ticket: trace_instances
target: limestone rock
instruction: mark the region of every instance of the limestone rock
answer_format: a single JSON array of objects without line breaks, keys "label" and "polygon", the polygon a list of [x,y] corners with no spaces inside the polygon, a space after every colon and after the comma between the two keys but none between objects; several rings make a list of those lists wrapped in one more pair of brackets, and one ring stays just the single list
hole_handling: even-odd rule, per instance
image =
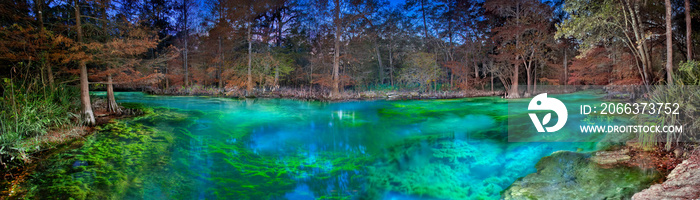
[{"label": "limestone rock", "polygon": [[593,156],[590,160],[601,165],[609,165],[616,164],[618,163],[627,161],[631,159],[632,158],[628,155],[629,151],[628,149],[619,149],[621,150],[613,151],[606,151],[596,152],[595,156]]},{"label": "limestone rock", "polygon": [[590,160],[591,155],[587,153],[581,153],[561,151],[541,159],[536,166],[537,172],[526,176],[516,181],[507,189],[502,194],[502,199],[628,199],[636,192],[648,186],[659,177],[655,171],[646,172],[639,169],[622,166],[618,166],[613,168],[603,168],[598,164]]},{"label": "limestone rock", "polygon": [[667,180],[661,184],[656,184],[634,195],[633,199],[637,200],[656,199],[700,199],[700,157],[699,153],[695,153],[691,158],[684,161],[680,164],[667,176]]}]

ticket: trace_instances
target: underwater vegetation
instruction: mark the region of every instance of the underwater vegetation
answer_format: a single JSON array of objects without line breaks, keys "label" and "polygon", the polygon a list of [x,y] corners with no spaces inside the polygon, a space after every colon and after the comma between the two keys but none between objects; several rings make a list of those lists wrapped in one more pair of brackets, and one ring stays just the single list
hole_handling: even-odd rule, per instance
[{"label": "underwater vegetation", "polygon": [[[336,199],[500,199],[503,191],[519,178],[538,171],[535,165],[542,158],[560,150],[588,152],[601,148],[597,142],[507,142],[508,104],[499,98],[476,98],[451,100],[342,102],[338,103],[308,102],[278,99],[237,100],[201,97],[166,97],[145,95],[137,93],[117,94],[118,101],[145,111],[145,115],[131,119],[122,119],[98,128],[96,133],[76,142],[77,148],[68,148],[43,161],[27,183],[23,187],[28,198],[68,199]],[[590,95],[579,95],[575,98],[596,98]],[[635,173],[632,171],[621,171],[617,174]]]},{"label": "underwater vegetation", "polygon": [[[299,182],[309,182],[304,185],[317,191],[313,198],[322,199],[348,199],[359,191],[358,187],[353,188],[349,185],[360,185],[360,176],[350,176],[360,173],[359,169],[368,161],[369,156],[353,155],[343,151],[325,151],[309,152],[302,149],[288,152],[283,156],[255,151],[243,142],[251,136],[241,131],[252,124],[244,123],[234,129],[221,123],[213,123],[211,119],[220,117],[218,112],[204,117],[204,113],[196,111],[187,111],[178,109],[150,108],[145,116],[119,121],[99,127],[95,134],[89,136],[83,141],[76,141],[80,147],[63,151],[42,162],[37,172],[33,174],[26,186],[25,197],[47,199],[122,199],[127,198],[188,199],[202,197],[207,198],[268,199],[284,196],[290,191],[294,191]],[[219,141],[213,141],[202,148],[203,137],[190,131],[200,131],[204,127],[226,135],[230,139]]]},{"label": "underwater vegetation", "polygon": [[634,194],[651,185],[654,181],[659,179],[662,176],[654,170],[644,171],[638,168],[621,167],[611,168],[603,168],[593,162],[589,162],[590,154],[586,153],[566,152],[563,151],[555,153],[540,160],[536,166],[537,172],[520,179],[504,192],[504,199],[630,199]]},{"label": "underwater vegetation", "polygon": [[143,192],[142,188],[145,172],[156,168],[160,168],[169,162],[168,152],[172,149],[173,136],[137,123],[130,123],[118,121],[98,128],[96,133],[79,142],[82,143],[82,147],[62,152],[41,163],[41,169],[33,175],[30,181],[31,187],[27,187],[28,191],[27,198],[38,198],[63,199],[68,197],[75,199],[117,199],[137,195]]},{"label": "underwater vegetation", "polygon": [[377,199],[387,195],[386,192],[392,192],[425,198],[452,199],[500,199],[500,192],[518,178],[534,172],[532,165],[541,157],[547,155],[559,147],[547,143],[507,145],[476,140],[471,141],[445,137],[425,137],[414,140],[408,140],[403,144],[392,147],[387,155],[378,162],[368,167],[368,196],[372,199]]}]

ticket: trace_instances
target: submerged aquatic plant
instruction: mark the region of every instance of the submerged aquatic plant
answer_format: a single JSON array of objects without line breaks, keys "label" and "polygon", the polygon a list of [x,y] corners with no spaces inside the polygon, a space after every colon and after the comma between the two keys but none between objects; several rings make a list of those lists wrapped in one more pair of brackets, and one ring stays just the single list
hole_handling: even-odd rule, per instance
[{"label": "submerged aquatic plant", "polygon": [[504,160],[496,157],[500,149],[482,142],[468,142],[463,140],[446,137],[422,137],[422,139],[410,139],[392,148],[394,153],[387,156],[384,161],[368,167],[368,182],[370,190],[367,194],[370,198],[381,198],[383,190],[397,192],[402,194],[453,199],[462,199],[497,198],[497,194],[512,181],[508,178],[491,177],[487,178],[481,177],[477,174],[484,172],[484,168],[493,168],[486,171],[494,171],[497,166],[503,164]]},{"label": "submerged aquatic plant", "polygon": [[[215,198],[260,199],[278,198],[293,190],[299,182],[306,182],[313,191],[325,191],[317,193],[319,199],[347,199],[360,190],[359,186],[364,180],[354,176],[370,159],[369,155],[351,155],[344,151],[327,151],[309,152],[303,149],[299,149],[280,156],[256,151],[248,147],[243,141],[249,140],[250,130],[256,124],[242,123],[234,127],[220,121],[210,120],[218,118],[218,113],[207,113],[174,109],[157,108],[146,112],[146,115],[132,119],[121,120],[97,128],[96,133],[77,143],[78,148],[65,150],[41,163],[41,168],[32,177],[25,187],[27,198],[72,199],[109,199],[162,197],[180,199],[200,197]],[[204,129],[228,136],[229,140],[205,140],[206,134],[194,132]],[[223,162],[210,163],[215,158]],[[202,190],[203,185],[217,190],[210,189]],[[166,191],[160,191],[160,188],[170,188]]]},{"label": "submerged aquatic plant", "polygon": [[42,169],[37,173],[32,175],[26,196],[30,198],[42,198],[63,199],[67,198],[80,199],[104,199],[123,198],[128,195],[138,196],[141,191],[142,177],[144,172],[155,168],[159,168],[169,161],[168,153],[172,147],[173,138],[172,135],[138,123],[128,120],[115,122],[97,128],[96,133],[87,137],[85,141],[77,141],[81,147],[62,152],[41,163]]},{"label": "submerged aquatic plant", "polygon": [[[175,97],[141,96],[124,102],[142,102],[148,110],[144,116],[119,121],[113,125],[106,126],[82,143],[82,147],[66,151],[47,160],[27,188],[34,197],[94,199],[98,198],[241,199],[277,199],[297,197],[311,199],[349,199],[356,198],[379,199],[397,196],[460,199],[499,198],[499,192],[518,178],[534,172],[533,166],[540,158],[558,150],[589,149],[596,144],[568,143],[507,143],[505,131],[506,105],[498,100],[499,105],[491,106],[494,98],[482,98],[434,101],[317,103],[282,100],[260,100],[256,102],[193,97]],[[39,192],[54,192],[49,196]],[[153,107],[167,104],[168,108]]]}]

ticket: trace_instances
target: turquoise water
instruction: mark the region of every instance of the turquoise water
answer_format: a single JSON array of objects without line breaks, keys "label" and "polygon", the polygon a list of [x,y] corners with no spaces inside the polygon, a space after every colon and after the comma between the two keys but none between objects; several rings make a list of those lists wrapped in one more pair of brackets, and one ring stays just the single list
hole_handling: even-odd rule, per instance
[{"label": "turquoise water", "polygon": [[[502,191],[517,179],[535,171],[534,167],[539,159],[559,150],[580,151],[591,151],[596,149],[596,142],[508,142],[508,101],[495,97],[487,97],[447,100],[373,101],[327,103],[280,99],[250,99],[244,100],[223,98],[155,96],[138,93],[116,93],[118,103],[135,103],[146,108],[149,114],[135,119],[127,119],[105,127],[85,141],[82,147],[64,152],[48,160],[46,165],[55,166],[37,173],[32,184],[41,186],[34,190],[36,196],[47,192],[52,197],[154,199],[479,199],[497,199]],[[593,101],[602,96],[592,93],[556,96],[560,98],[582,99]],[[39,179],[52,179],[48,183]]]}]

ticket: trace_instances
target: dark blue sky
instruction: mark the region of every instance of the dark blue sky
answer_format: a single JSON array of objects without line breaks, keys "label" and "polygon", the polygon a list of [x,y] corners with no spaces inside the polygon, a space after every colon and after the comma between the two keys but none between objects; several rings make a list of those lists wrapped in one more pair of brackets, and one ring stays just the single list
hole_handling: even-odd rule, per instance
[{"label": "dark blue sky", "polygon": [[398,4],[404,4],[405,2],[405,0],[389,0],[389,1],[391,4],[391,6],[394,6]]}]

